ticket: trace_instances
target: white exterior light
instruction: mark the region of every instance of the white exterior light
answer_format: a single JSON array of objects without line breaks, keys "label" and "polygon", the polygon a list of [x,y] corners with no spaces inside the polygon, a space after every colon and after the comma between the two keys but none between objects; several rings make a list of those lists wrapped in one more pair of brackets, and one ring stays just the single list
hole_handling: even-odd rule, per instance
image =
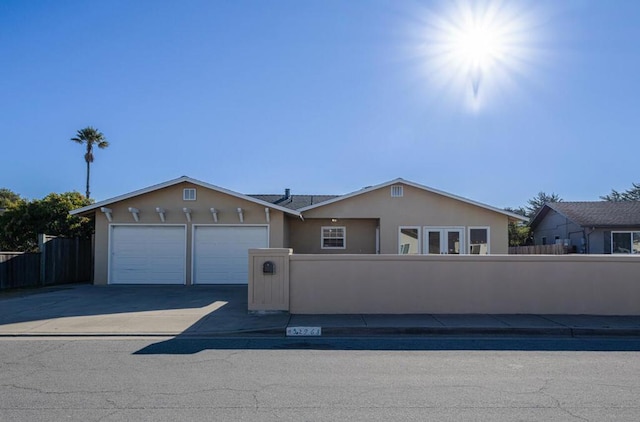
[{"label": "white exterior light", "polygon": [[270,221],[270,212],[269,208],[266,207],[265,210],[266,222],[269,223]]},{"label": "white exterior light", "polygon": [[214,222],[217,223],[218,221],[218,212],[214,207],[210,208],[210,212],[211,212]]},{"label": "white exterior light", "polygon": [[242,208],[237,208],[237,210],[240,222],[243,223],[244,221],[243,211]]}]

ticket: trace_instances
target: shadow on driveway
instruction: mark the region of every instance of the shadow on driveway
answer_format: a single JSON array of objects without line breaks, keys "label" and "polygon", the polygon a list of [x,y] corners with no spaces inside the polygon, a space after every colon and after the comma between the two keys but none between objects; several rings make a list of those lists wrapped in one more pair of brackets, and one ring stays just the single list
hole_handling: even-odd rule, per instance
[{"label": "shadow on driveway", "polygon": [[76,316],[100,315],[147,311],[192,308],[202,308],[217,300],[228,298],[231,292],[218,290],[214,292],[206,287],[164,286],[97,286],[85,284],[86,285],[70,285],[17,292],[0,295],[0,324],[4,324]]},{"label": "shadow on driveway", "polygon": [[247,286],[237,285],[197,286],[112,286],[70,285],[64,288],[43,289],[37,294],[0,296],[0,335],[177,335],[213,335],[233,331],[247,331],[276,327],[284,331],[290,316],[284,314],[260,316],[247,314]]},{"label": "shadow on driveway", "polygon": [[[174,337],[151,344],[135,353],[139,355],[166,354],[192,354],[207,350],[234,349],[261,350],[365,350],[382,351],[509,350],[532,351],[640,351],[640,337],[571,336],[499,335],[389,335],[373,337],[356,336],[347,329],[342,336],[328,337],[284,337],[285,330],[291,320],[296,324],[320,322],[325,328],[336,316],[307,318],[296,316],[295,321],[287,313],[256,315],[247,313],[247,286],[113,286],[69,285],[42,289],[21,294],[0,294],[0,336],[151,336]],[[392,316],[378,322],[379,316],[361,316],[380,328],[400,323]],[[421,315],[417,322],[423,323]],[[448,326],[456,325],[449,321]]]}]

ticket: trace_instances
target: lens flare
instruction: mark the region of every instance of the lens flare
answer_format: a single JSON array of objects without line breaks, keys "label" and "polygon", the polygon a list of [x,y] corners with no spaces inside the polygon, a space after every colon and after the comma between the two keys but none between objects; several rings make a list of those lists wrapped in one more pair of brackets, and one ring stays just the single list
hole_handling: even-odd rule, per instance
[{"label": "lens flare", "polygon": [[531,11],[522,8],[523,2],[487,1],[462,1],[445,3],[444,9],[439,11],[430,10],[422,16],[423,27],[421,31],[420,55],[424,58],[427,66],[426,74],[433,85],[446,91],[450,95],[462,95],[466,104],[476,110],[498,96],[498,92],[508,92],[514,88],[514,77],[524,75],[533,57],[533,29],[535,25],[534,16]]}]

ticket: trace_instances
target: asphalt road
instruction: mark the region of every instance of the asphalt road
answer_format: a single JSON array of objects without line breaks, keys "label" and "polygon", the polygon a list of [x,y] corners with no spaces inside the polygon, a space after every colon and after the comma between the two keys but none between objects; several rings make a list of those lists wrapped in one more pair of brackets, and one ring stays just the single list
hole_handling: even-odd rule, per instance
[{"label": "asphalt road", "polygon": [[0,421],[200,421],[307,421],[330,420],[369,421],[412,420],[456,421],[467,420],[516,421],[640,421],[640,339],[572,338],[392,338],[328,339],[264,338],[170,339],[59,338],[55,339],[3,338],[0,342]]}]

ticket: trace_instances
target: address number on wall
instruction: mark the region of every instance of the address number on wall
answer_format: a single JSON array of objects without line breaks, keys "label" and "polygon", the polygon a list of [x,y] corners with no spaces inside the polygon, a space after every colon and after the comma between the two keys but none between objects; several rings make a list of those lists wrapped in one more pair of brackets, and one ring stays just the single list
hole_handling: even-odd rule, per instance
[{"label": "address number on wall", "polygon": [[286,336],[321,336],[321,327],[286,327]]}]

